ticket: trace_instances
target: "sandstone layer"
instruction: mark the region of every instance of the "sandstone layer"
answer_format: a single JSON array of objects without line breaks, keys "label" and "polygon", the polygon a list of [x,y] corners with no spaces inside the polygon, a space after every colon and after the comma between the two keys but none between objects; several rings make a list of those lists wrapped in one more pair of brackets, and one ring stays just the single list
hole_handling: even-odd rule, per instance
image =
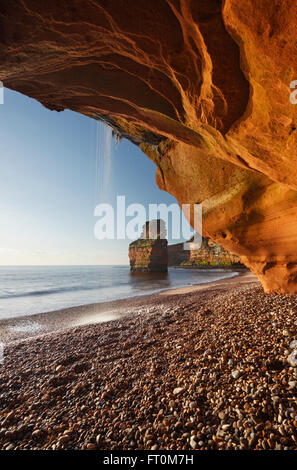
[{"label": "sandstone layer", "polygon": [[168,262],[167,243],[167,239],[157,239],[153,240],[149,239],[139,239],[129,244],[129,252],[130,268],[132,272],[167,272]]},{"label": "sandstone layer", "polygon": [[240,265],[240,257],[229,252],[224,248],[208,239],[204,238],[199,249],[191,249],[185,250],[183,243],[176,244],[168,246],[168,266],[188,266],[211,267],[223,267],[236,266]]},{"label": "sandstone layer", "polygon": [[297,193],[296,170],[297,166],[296,127],[297,107],[290,102],[290,83],[296,79],[296,32],[297,12],[295,0],[244,0],[137,0],[70,0],[46,2],[42,0],[11,0],[0,4],[0,78],[5,86],[34,98],[50,109],[58,111],[69,109],[106,122],[118,133],[138,145],[157,165],[157,182],[160,188],[169,192],[182,204],[203,203],[203,234],[237,255],[259,277],[266,292],[297,292]]}]

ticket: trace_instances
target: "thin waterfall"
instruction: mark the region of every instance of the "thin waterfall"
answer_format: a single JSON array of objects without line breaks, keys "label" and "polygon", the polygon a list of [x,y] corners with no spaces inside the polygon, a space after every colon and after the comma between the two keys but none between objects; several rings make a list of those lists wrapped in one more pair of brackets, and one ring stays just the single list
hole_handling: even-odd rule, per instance
[{"label": "thin waterfall", "polygon": [[95,179],[95,199],[96,203],[107,202],[111,198],[112,190],[112,130],[110,127],[99,121],[97,121],[96,142],[96,156]]}]

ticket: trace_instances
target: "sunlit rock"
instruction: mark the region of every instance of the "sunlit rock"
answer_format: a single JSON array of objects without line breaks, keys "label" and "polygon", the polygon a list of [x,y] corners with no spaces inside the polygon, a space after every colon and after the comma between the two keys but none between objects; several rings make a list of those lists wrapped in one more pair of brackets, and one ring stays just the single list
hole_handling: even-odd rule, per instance
[{"label": "sunlit rock", "polygon": [[6,87],[19,91],[38,100],[49,109],[61,111],[67,108],[104,121],[112,127],[117,136],[127,137],[144,151],[157,165],[157,185],[177,198],[179,204],[203,203],[203,235],[210,238],[237,255],[260,279],[266,292],[297,292],[297,163],[296,134],[297,106],[293,104],[291,84],[296,78],[296,1],[265,0],[261,2],[230,0],[142,0],[62,1],[14,0],[0,4],[0,78]]}]

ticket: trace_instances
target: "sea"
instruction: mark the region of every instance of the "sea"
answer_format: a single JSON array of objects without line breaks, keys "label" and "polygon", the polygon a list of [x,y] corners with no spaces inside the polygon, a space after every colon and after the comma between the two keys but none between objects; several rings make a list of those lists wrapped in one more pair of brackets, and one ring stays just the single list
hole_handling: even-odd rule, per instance
[{"label": "sea", "polygon": [[59,310],[65,308],[121,299],[154,293],[164,290],[205,283],[235,276],[238,273],[220,269],[202,270],[196,269],[169,268],[168,273],[131,273],[129,266],[1,266],[0,271],[0,320],[19,317],[24,317],[28,315]]}]

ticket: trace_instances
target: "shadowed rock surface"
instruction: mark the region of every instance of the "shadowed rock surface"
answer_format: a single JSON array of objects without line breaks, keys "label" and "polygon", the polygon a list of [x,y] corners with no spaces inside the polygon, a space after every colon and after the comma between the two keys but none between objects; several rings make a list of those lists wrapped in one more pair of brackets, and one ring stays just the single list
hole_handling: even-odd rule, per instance
[{"label": "shadowed rock surface", "polygon": [[61,111],[67,108],[108,123],[118,135],[126,137],[139,146],[157,165],[157,182],[160,188],[174,195],[179,203],[203,203],[203,234],[237,255],[259,277],[266,292],[297,292],[297,286],[297,192],[296,107],[290,103],[290,82],[296,79],[296,27],[297,13],[295,0],[264,0],[260,2],[231,0],[137,0],[63,1],[11,0],[0,5],[0,78],[6,86],[36,99],[49,109]]}]

